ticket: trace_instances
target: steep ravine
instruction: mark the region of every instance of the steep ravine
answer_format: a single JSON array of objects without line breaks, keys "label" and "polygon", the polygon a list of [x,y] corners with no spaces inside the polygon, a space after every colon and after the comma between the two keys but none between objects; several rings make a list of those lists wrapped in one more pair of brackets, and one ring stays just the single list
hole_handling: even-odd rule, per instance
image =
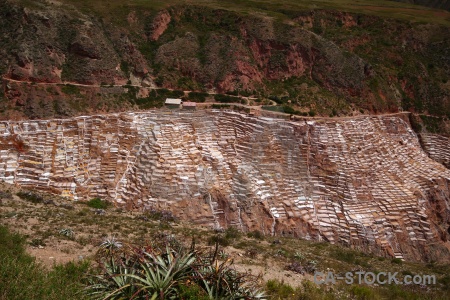
[{"label": "steep ravine", "polygon": [[423,150],[405,115],[364,117],[344,119],[320,119],[291,122],[278,119],[259,118],[228,111],[180,111],[160,110],[146,113],[125,113],[63,119],[0,122],[0,178],[5,181],[34,189],[47,191],[77,200],[99,197],[129,208],[152,206],[171,210],[179,217],[199,224],[224,227],[235,226],[243,230],[259,230],[267,234],[286,235],[345,244],[360,249],[412,260],[448,260],[450,179],[450,171],[441,164],[429,158]]}]

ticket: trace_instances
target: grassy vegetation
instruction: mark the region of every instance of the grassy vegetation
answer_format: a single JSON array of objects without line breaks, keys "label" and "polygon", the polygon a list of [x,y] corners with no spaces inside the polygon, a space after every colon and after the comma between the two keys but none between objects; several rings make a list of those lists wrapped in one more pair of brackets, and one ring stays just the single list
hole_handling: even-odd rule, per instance
[{"label": "grassy vegetation", "polygon": [[163,106],[166,98],[179,98],[184,96],[184,92],[179,90],[173,90],[173,91],[166,89],[151,90],[148,96],[149,97],[137,98],[138,88],[128,85],[123,86],[128,89],[128,92],[121,95],[120,96],[121,101],[127,101],[131,103],[131,104],[135,104],[141,109],[158,108]]},{"label": "grassy vegetation", "polygon": [[196,92],[190,92],[188,95],[188,100],[195,102],[204,102],[206,101],[206,97],[210,96],[209,95],[208,93]]},{"label": "grassy vegetation", "polygon": [[80,91],[78,87],[73,85],[67,84],[63,86],[62,85],[61,91],[62,89],[62,92],[68,95],[75,95],[80,94]]},{"label": "grassy vegetation", "polygon": [[441,128],[445,126],[444,121],[444,119],[440,117],[430,116],[424,115],[420,115],[420,117],[427,131],[431,133],[439,133],[441,132]]},{"label": "grassy vegetation", "polygon": [[283,107],[279,106],[262,106],[261,108],[265,110],[277,112],[284,112],[284,111]]},{"label": "grassy vegetation", "polygon": [[278,280],[269,280],[266,284],[266,291],[271,299],[290,299],[294,300],[305,299],[311,300],[336,299],[380,300],[387,299],[396,299],[394,300],[407,299],[421,300],[428,299],[449,299],[444,293],[438,293],[432,292],[428,293],[424,293],[422,288],[418,288],[414,286],[408,287],[403,287],[395,285],[390,285],[383,287],[379,287],[363,285],[347,285],[339,283],[331,286],[319,286],[309,281],[303,281],[299,286],[295,287]]},{"label": "grassy vegetation", "polygon": [[154,220],[166,223],[174,222],[177,220],[176,218],[171,211],[165,210],[160,210],[153,207],[150,208],[145,210],[143,218],[146,219]]},{"label": "grassy vegetation", "polygon": [[284,282],[277,280],[269,280],[266,284],[266,291],[271,299],[275,299],[279,300],[284,299],[305,299],[309,300],[338,299],[359,299],[363,300],[376,299],[383,299],[381,298],[375,298],[371,288],[364,286],[359,287],[355,286],[348,288],[340,284],[333,287],[326,286],[318,286],[309,281],[304,281],[296,287],[294,287]]},{"label": "grassy vegetation", "polygon": [[241,103],[241,99],[238,97],[226,95],[220,94],[216,94],[215,96],[214,94],[214,99],[219,102],[224,103]]},{"label": "grassy vegetation", "polygon": [[[193,240],[195,241],[195,248],[203,251],[205,257],[210,257],[216,252],[218,264],[232,259],[242,270],[256,269],[251,273],[256,276],[263,272],[268,283],[261,282],[271,299],[445,299],[450,280],[450,265],[434,263],[418,263],[396,260],[335,245],[291,237],[265,236],[260,231],[254,231],[244,234],[235,228],[216,230],[199,227],[182,220],[178,220],[169,212],[155,208],[144,211],[123,211],[117,208],[108,210],[103,214],[96,214],[95,210],[88,209],[85,203],[68,202],[57,197],[44,194],[39,194],[43,201],[31,201],[29,196],[23,196],[28,192],[11,190],[0,194],[0,220],[13,226],[15,230],[28,232],[28,236],[9,235],[5,238],[0,237],[0,259],[3,259],[3,251],[22,252],[27,243],[34,247],[44,247],[50,249],[63,242],[69,244],[65,247],[58,246],[64,254],[77,260],[80,255],[98,260],[100,268],[89,272],[100,276],[90,283],[103,284],[110,283],[109,288],[113,287],[112,278],[107,276],[107,260],[101,261],[101,257],[105,258],[106,252],[117,246],[123,251],[129,249],[117,257],[134,253],[130,244],[142,250],[153,249],[155,256],[164,255],[166,243],[179,254],[188,253]],[[376,273],[381,272],[398,272],[400,277],[410,274],[425,274],[436,275],[439,284],[423,287],[412,285],[400,285],[371,286],[354,284],[316,285],[307,280],[288,280],[299,274],[313,275],[314,270],[324,272],[331,271],[336,274],[359,270]],[[43,273],[46,281],[28,269],[24,269],[35,276],[37,282],[33,285],[39,293],[39,286],[67,284],[63,270],[77,267],[81,268],[79,264],[64,266],[58,272],[52,269]],[[55,296],[45,298],[44,296],[19,293],[17,281],[7,289],[8,294],[1,299],[84,299],[79,296],[73,297]],[[203,299],[208,295],[203,287],[196,283],[191,285],[179,284],[177,292],[187,299]],[[80,276],[72,280],[71,290],[74,294],[85,281]],[[17,272],[20,282],[27,282],[31,276]],[[60,290],[68,291],[68,286],[55,288],[54,295]],[[48,274],[58,274],[58,281]],[[35,223],[29,223],[30,218],[36,219]],[[126,265],[128,270],[133,270],[132,265]],[[222,245],[215,251],[216,244]],[[34,260],[28,257],[27,263]],[[69,231],[75,234],[68,236]],[[21,248],[14,246],[21,244]]]},{"label": "grassy vegetation", "polygon": [[[349,103],[344,97],[337,95],[321,86],[315,81],[306,76],[296,77],[295,76],[281,81],[268,81],[265,83],[268,89],[268,93],[260,95],[260,97],[273,101],[278,105],[276,109],[268,105],[264,109],[284,112],[292,114],[307,116],[308,112],[301,112],[293,107],[300,107],[309,111],[313,110],[315,116],[316,112],[322,115],[327,115],[334,116],[340,113],[344,113],[349,110]],[[357,101],[357,99],[353,99],[352,101]],[[268,104],[271,102],[266,102],[264,104]],[[315,110],[311,108],[315,106]]]},{"label": "grassy vegetation", "polygon": [[97,256],[101,272],[92,281],[88,288],[88,293],[95,299],[195,299],[266,299],[264,294],[257,285],[257,277],[247,274],[241,274],[233,269],[233,264],[231,260],[218,261],[218,246],[212,251],[197,250],[193,243],[190,248],[186,248],[173,239],[156,241],[149,245],[140,246],[124,245],[116,241],[105,241],[100,248]]},{"label": "grassy vegetation", "polygon": [[112,204],[107,201],[103,200],[99,198],[94,198],[90,200],[85,204],[92,208],[99,209],[105,209],[107,208]]},{"label": "grassy vegetation", "polygon": [[185,248],[172,239],[166,240],[155,240],[152,245],[138,247],[129,244],[125,245],[114,239],[106,239],[100,246],[96,256],[98,263],[98,269],[89,271],[97,273],[94,277],[86,278],[86,274],[89,270],[89,262],[77,263],[71,262],[65,265],[55,265],[52,270],[48,271],[31,257],[25,253],[25,238],[18,234],[11,234],[6,227],[0,225],[0,295],[0,299],[132,299],[182,299],[212,299],[235,298],[256,299],[264,298],[264,294],[259,289],[256,283],[256,277],[248,274],[240,274],[233,269],[231,260],[218,262],[218,249],[208,252]]},{"label": "grassy vegetation", "polygon": [[[266,14],[273,17],[280,18],[293,17],[297,11],[301,11],[315,9],[330,9],[369,14],[384,17],[394,18],[416,22],[426,22],[450,25],[450,21],[447,13],[429,8],[383,0],[361,0],[356,2],[349,0],[316,0],[312,1],[300,0],[284,0],[280,1],[266,0],[238,0],[225,1],[213,0],[196,0],[189,2],[192,5],[199,5],[230,10],[245,13],[253,13],[257,12]],[[141,9],[156,10],[166,8],[170,6],[183,4],[186,2],[179,0],[157,0],[153,1],[139,0],[131,0],[125,1],[117,0],[105,2],[98,0],[91,1],[87,0],[64,0],[64,2],[69,3],[85,11],[94,11],[106,17],[108,16],[113,20],[118,17],[125,19],[128,11]]]},{"label": "grassy vegetation", "polygon": [[278,106],[271,106],[263,105],[261,108],[265,110],[276,112],[278,112],[295,115],[308,116],[314,117],[316,114],[314,110],[310,110],[309,112],[301,112],[288,105]]},{"label": "grassy vegetation", "polygon": [[226,109],[231,108],[231,105],[227,104],[213,104],[211,107],[214,109]]},{"label": "grassy vegetation", "polygon": [[17,197],[18,196],[23,199],[29,201],[33,203],[42,203],[44,199],[43,198],[43,197],[35,193],[30,191],[24,192],[25,191],[21,191],[17,193]]},{"label": "grassy vegetation", "polygon": [[8,229],[0,224],[0,299],[4,300],[43,299],[89,299],[83,295],[83,281],[89,266],[88,262],[76,263],[71,262],[65,265],[56,265],[50,270],[48,270],[38,263],[29,255],[25,253],[25,238],[21,235],[10,233]]}]

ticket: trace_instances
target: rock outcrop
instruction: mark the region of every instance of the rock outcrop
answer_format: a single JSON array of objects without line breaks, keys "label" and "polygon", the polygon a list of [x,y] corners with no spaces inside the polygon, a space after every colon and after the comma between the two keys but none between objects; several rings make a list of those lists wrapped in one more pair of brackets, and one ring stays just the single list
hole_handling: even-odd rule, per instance
[{"label": "rock outcrop", "polygon": [[287,235],[339,243],[383,254],[414,260],[448,259],[449,219],[450,171],[427,156],[404,115],[351,118],[339,120],[316,119],[295,122],[261,117],[254,117],[230,111],[162,111],[102,115],[64,119],[0,122],[0,178],[7,182],[54,193],[77,200],[99,197],[129,208],[152,206],[172,210],[178,217],[208,226],[223,227],[235,226],[243,230],[258,230],[268,234]]}]

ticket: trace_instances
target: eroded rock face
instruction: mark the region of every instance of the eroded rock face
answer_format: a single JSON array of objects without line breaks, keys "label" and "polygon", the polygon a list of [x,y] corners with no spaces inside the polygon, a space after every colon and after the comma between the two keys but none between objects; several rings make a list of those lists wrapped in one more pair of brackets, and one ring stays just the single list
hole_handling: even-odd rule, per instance
[{"label": "eroded rock face", "polygon": [[[0,70],[1,76],[24,82],[51,83],[73,82],[85,84],[115,83],[126,82],[126,74],[118,66],[121,62],[121,56],[129,54],[124,51],[119,55],[110,41],[109,35],[102,29],[101,23],[91,17],[75,11],[68,6],[55,6],[48,3],[38,3],[32,8],[25,8],[16,3],[0,0],[0,5],[2,9],[0,27],[3,38],[0,49]],[[117,42],[117,47],[124,49],[126,45],[125,41]]]},{"label": "eroded rock face", "polygon": [[157,15],[153,21],[153,22],[151,26],[151,32],[150,39],[154,41],[158,40],[158,39],[164,32],[168,27],[169,24],[171,20],[171,15],[165,10],[161,10]]},{"label": "eroded rock face", "polygon": [[142,113],[127,113],[58,120],[11,122],[0,122],[0,178],[8,182],[52,192],[74,199],[104,198],[130,208],[135,207],[155,206],[173,211],[181,218],[210,226],[236,226],[244,230],[259,230],[267,234],[288,235],[345,244],[382,254],[411,259],[448,259],[449,253],[445,245],[449,237],[448,226],[450,185],[450,171],[442,165],[429,158],[422,150],[417,137],[403,118],[394,116],[368,117],[340,120],[324,120],[293,122],[273,119],[252,117],[234,112],[214,111],[158,111]]}]

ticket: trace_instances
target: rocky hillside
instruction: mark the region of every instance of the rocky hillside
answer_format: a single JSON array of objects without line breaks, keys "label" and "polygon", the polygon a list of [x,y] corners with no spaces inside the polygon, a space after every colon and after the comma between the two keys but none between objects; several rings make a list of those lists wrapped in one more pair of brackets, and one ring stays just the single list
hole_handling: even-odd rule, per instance
[{"label": "rocky hillside", "polygon": [[[195,2],[191,6],[173,1],[164,4],[158,1],[147,4],[132,1],[115,2],[103,7],[101,2],[0,0],[0,72],[4,78],[0,112],[4,118],[41,118],[71,116],[94,112],[146,108],[160,105],[165,93],[140,93],[139,87],[161,87],[173,89],[237,94],[254,97],[256,104],[280,103],[296,110],[324,115],[345,115],[366,112],[392,112],[407,110],[440,117],[443,123],[450,114],[450,34],[447,14],[442,11],[425,11],[411,21],[395,17],[409,12],[401,6],[387,8],[367,4],[359,11],[337,7],[298,5],[287,0],[283,5],[273,5],[269,2],[233,4]],[[76,86],[63,86],[69,82]],[[384,17],[390,14],[395,18]]]},{"label": "rocky hillside", "polygon": [[[154,208],[172,211],[177,217],[214,228],[236,227],[245,231],[259,231],[269,235],[290,236],[341,244],[383,255],[412,260],[449,261],[448,241],[450,237],[449,221],[450,171],[442,165],[430,159],[420,146],[418,138],[409,126],[406,114],[378,117],[365,117],[336,120],[326,119],[294,122],[221,111],[176,111],[162,110],[157,112],[128,113],[43,121],[6,121],[0,123],[0,179],[7,182],[80,200],[98,197],[115,202],[117,206],[132,208]],[[433,149],[433,154],[448,158],[448,148]]]}]

